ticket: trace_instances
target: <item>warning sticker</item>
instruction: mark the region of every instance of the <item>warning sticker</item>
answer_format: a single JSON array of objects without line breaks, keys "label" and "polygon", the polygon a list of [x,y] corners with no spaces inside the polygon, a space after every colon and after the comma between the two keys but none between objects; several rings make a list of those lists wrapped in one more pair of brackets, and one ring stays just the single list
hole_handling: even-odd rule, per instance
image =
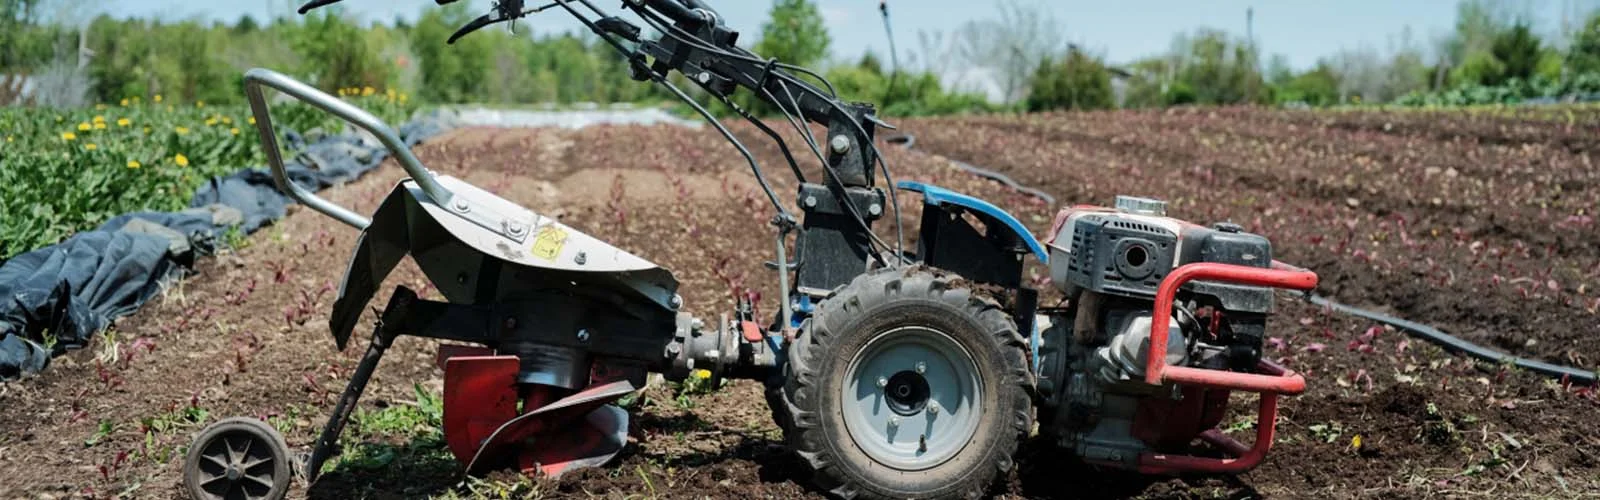
[{"label": "warning sticker", "polygon": [[531,253],[535,256],[546,260],[553,261],[558,257],[568,237],[567,231],[553,223],[542,228],[537,234],[532,246]]}]

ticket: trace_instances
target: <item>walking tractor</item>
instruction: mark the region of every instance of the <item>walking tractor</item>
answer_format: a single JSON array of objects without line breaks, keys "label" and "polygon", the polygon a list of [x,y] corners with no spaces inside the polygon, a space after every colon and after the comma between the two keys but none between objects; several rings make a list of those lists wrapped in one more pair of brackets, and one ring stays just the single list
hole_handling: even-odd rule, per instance
[{"label": "walking tractor", "polygon": [[[186,487],[198,498],[281,498],[296,473],[314,482],[386,348],[401,334],[445,340],[439,358],[444,373],[443,430],[449,449],[471,475],[508,467],[551,477],[579,467],[602,466],[625,446],[629,414],[611,403],[642,388],[650,372],[680,381],[703,369],[715,378],[759,380],[788,446],[811,468],[814,487],[840,498],[981,497],[997,476],[1010,469],[1019,442],[1036,434],[1090,465],[1155,473],[1238,473],[1258,465],[1271,445],[1279,397],[1303,392],[1304,378],[1261,357],[1275,289],[1311,290],[1317,275],[1273,261],[1269,240],[1228,223],[1202,226],[1167,217],[1160,201],[1120,196],[1110,208],[1078,206],[1061,210],[1041,242],[1007,212],[982,200],[931,185],[893,181],[874,137],[883,124],[871,105],[841,101],[816,73],[745,51],[717,12],[699,0],[627,0],[621,5],[660,37],[585,0],[559,0],[539,7],[505,0],[451,37],[553,8],[569,13],[625,56],[636,80],[657,82],[698,111],[743,154],[772,206],[781,306],[772,319],[753,317],[748,302],[727,313],[701,317],[684,310],[673,273],[635,255],[457,179],[428,172],[390,128],[366,112],[279,73],[258,69],[245,74],[246,90],[278,186],[303,203],[362,231],[329,319],[333,337],[344,350],[383,279],[409,254],[446,300],[432,302],[401,286],[389,294],[362,360],[308,457],[292,457],[281,436],[258,421],[231,418],[202,431],[185,462]],[[345,119],[382,141],[409,175],[369,218],[320,199],[286,176],[263,89],[270,88]],[[688,82],[743,114],[782,147],[799,182],[794,198],[779,198],[748,149],[673,81]],[[821,179],[807,179],[779,135],[728,98],[741,88],[782,113],[823,166]],[[1237,442],[1217,429],[1235,392],[1259,395],[1254,443]],[[1048,267],[1063,306],[1041,307],[1039,291],[1025,286],[1022,271],[1029,257]],[[922,199],[916,248],[905,248],[899,197]],[[893,242],[873,231],[875,224],[892,224]],[[827,137],[814,138],[806,121],[827,127]]]}]

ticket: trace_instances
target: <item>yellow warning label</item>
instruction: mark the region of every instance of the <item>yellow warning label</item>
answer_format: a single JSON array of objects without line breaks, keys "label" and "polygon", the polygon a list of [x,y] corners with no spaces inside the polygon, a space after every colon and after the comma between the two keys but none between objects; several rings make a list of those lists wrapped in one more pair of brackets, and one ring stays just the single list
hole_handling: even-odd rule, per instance
[{"label": "yellow warning label", "polygon": [[559,255],[568,237],[567,231],[553,223],[542,228],[537,234],[532,246],[531,252],[534,256],[547,260],[554,261]]}]

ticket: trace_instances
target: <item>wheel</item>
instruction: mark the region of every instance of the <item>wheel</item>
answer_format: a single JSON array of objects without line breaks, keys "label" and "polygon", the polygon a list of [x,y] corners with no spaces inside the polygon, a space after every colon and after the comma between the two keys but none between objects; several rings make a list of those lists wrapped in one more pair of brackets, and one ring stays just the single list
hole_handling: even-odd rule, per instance
[{"label": "wheel", "polygon": [[842,498],[975,498],[982,495],[998,474],[1012,469],[1012,453],[1031,427],[1026,345],[1009,315],[992,300],[976,294],[955,276],[924,269],[886,269],[861,276],[820,303],[790,350],[782,389],[768,398],[790,445],[811,468],[816,486]]},{"label": "wheel", "polygon": [[184,483],[191,497],[197,500],[277,500],[286,496],[291,480],[291,468],[289,451],[283,437],[277,430],[258,419],[242,417],[233,417],[212,424],[203,431],[191,446],[184,464]]}]

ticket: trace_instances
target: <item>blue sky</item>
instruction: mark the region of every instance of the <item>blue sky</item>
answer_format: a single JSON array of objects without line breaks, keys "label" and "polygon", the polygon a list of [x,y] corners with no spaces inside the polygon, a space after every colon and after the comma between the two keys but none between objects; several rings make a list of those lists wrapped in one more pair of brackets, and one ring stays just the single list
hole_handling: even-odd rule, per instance
[{"label": "blue sky", "polygon": [[[1165,52],[1175,34],[1206,26],[1244,34],[1247,8],[1254,7],[1255,34],[1265,54],[1284,54],[1296,68],[1311,67],[1318,59],[1344,48],[1371,47],[1382,51],[1407,27],[1420,45],[1452,29],[1456,0],[1125,0],[1024,0],[1044,5],[1062,25],[1067,40],[1097,50],[1116,63]],[[992,17],[998,0],[888,0],[901,54],[917,50],[917,31],[950,32],[967,20]],[[234,20],[246,12],[260,19],[292,11],[290,0],[254,0],[199,2],[184,0],[114,0],[103,3],[104,9],[117,15],[171,19],[194,17]],[[833,56],[852,60],[869,49],[885,55],[888,48],[875,0],[817,0],[834,37]],[[1541,33],[1549,35],[1557,32],[1564,7],[1583,12],[1600,7],[1600,0],[1505,0],[1507,4],[1534,15]],[[755,38],[771,2],[761,0],[709,0],[749,41]],[[364,18],[385,20],[414,15],[433,0],[346,0],[340,4]],[[560,12],[550,11],[529,21],[539,31],[571,30],[577,25]],[[614,10],[620,4],[614,0],[597,0],[595,5]],[[466,0],[487,8],[490,0]]]}]

